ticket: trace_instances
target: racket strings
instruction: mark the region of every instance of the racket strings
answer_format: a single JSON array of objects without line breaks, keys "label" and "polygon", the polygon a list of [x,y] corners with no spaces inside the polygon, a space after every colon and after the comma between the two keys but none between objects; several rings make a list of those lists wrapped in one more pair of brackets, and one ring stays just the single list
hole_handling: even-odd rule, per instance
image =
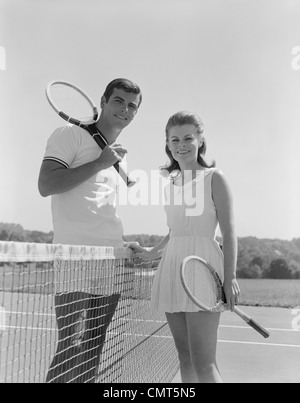
[{"label": "racket strings", "polygon": [[215,278],[213,274],[206,265],[202,264],[197,260],[191,260],[186,264],[185,271],[185,279],[186,285],[195,300],[201,305],[207,309],[212,311],[214,310],[218,310],[220,306],[220,302],[222,298],[222,290],[221,286],[217,283]]},{"label": "racket strings", "polygon": [[77,90],[70,86],[63,84],[56,83],[51,86],[51,99],[54,104],[58,110],[63,112],[70,117],[74,118],[84,123],[89,123],[93,120],[94,112],[93,106],[91,102]]}]

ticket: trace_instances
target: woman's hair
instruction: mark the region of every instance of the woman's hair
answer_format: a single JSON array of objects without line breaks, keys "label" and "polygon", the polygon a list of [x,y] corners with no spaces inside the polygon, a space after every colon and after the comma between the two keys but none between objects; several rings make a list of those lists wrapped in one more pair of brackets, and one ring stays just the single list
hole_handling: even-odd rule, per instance
[{"label": "woman's hair", "polygon": [[131,81],[127,79],[123,78],[117,78],[110,82],[107,86],[103,95],[107,103],[114,90],[114,88],[121,89],[129,93],[133,93],[140,96],[139,104],[138,106],[141,104],[142,100],[142,94],[140,89],[138,85]]},{"label": "woman's hair", "polygon": [[[170,117],[167,123],[165,131],[166,133],[166,142],[168,141],[169,131],[172,127],[185,125],[187,124],[191,124],[195,126],[197,134],[200,136],[203,142],[201,146],[198,150],[198,154],[197,159],[198,163],[204,167],[208,168],[215,167],[215,160],[210,164],[207,163],[204,158],[207,148],[205,139],[203,135],[204,129],[204,125],[202,121],[198,115],[194,113],[183,111],[178,112]],[[165,150],[170,160],[170,164],[162,168],[167,170],[170,173],[175,170],[180,170],[180,167],[178,163],[173,157],[171,152],[167,144],[166,145]]]}]

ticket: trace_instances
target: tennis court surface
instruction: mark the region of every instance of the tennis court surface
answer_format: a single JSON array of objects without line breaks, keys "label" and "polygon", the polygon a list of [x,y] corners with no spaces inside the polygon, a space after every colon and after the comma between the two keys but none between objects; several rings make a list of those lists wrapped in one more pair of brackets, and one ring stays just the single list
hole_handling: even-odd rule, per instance
[{"label": "tennis court surface", "polygon": [[[175,383],[180,382],[178,359],[173,340],[164,316],[151,311],[150,296],[152,283],[157,263],[142,264],[133,259],[129,251],[117,250],[110,248],[93,248],[7,242],[0,242],[0,344],[1,348],[0,383],[44,383],[56,350],[58,341],[58,333],[54,302],[54,297],[57,293],[82,292],[97,295],[109,295],[120,292],[121,297],[107,330],[106,337],[97,374],[97,383]],[[224,383],[300,383],[300,330],[300,308],[295,310],[276,308],[242,307],[246,312],[270,331],[270,338],[265,339],[247,325],[235,314],[229,312],[223,313],[219,332],[218,361]]]},{"label": "tennis court surface", "polygon": [[[54,365],[59,376],[51,381],[61,381],[61,368],[65,371],[63,375],[64,382],[80,382],[83,378],[88,382],[87,376],[93,368],[97,368],[96,381],[100,383],[154,383],[171,382],[178,370],[178,361],[173,341],[164,316],[153,312],[150,306],[151,289],[156,263],[145,264],[136,262],[129,251],[110,248],[95,248],[54,245],[0,242],[0,333],[1,355],[0,381],[4,383],[44,383],[54,356],[59,363]],[[54,295],[71,294],[77,293],[82,299],[76,304],[77,312],[69,310],[68,304],[60,309],[65,309],[66,327],[58,329],[54,305]],[[116,310],[110,311],[111,306],[107,304],[99,309],[90,309],[86,301],[86,295],[92,295],[91,300],[97,300],[99,296],[121,295]],[[100,365],[91,367],[98,344],[100,328],[97,324],[113,314],[113,319],[108,321],[104,346],[101,355]],[[69,346],[59,352],[59,360],[55,354],[58,342]],[[76,321],[71,322],[68,318],[76,316]],[[89,311],[96,315],[91,318]],[[72,327],[73,334],[68,333]]]},{"label": "tennis court surface", "polygon": [[[242,309],[270,331],[270,338],[264,339],[250,327],[246,326],[241,319],[231,312],[222,313],[220,331],[219,329],[218,360],[219,367],[222,377],[224,383],[300,383],[300,331],[294,330],[295,324],[300,311],[282,308],[262,307],[251,307],[247,306]],[[172,383],[182,382],[178,372]],[[300,318],[298,323],[300,326]]]}]

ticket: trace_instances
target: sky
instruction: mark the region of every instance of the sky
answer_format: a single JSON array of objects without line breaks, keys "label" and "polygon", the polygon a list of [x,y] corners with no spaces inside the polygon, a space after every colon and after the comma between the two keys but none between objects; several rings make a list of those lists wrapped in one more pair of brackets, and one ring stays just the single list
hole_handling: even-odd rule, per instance
[{"label": "sky", "polygon": [[[49,106],[45,97],[45,87],[49,81],[59,79],[69,81],[81,87],[98,103],[107,83],[117,77],[126,77],[138,83],[143,93],[143,102],[135,119],[122,133],[118,141],[128,149],[127,162],[129,171],[142,170],[149,174],[167,162],[165,151],[165,125],[171,115],[180,110],[190,110],[200,115],[204,122],[208,159],[214,159],[228,180],[233,194],[237,235],[241,237],[276,238],[289,240],[300,236],[300,57],[300,0],[23,0],[0,0],[0,222],[17,223],[30,230],[52,231],[50,198],[43,198],[38,194],[37,179],[47,140],[55,128],[64,124]],[[168,231],[163,206],[154,206],[150,203],[146,206],[119,206],[118,213],[123,222],[125,234],[152,234],[165,235]]]}]

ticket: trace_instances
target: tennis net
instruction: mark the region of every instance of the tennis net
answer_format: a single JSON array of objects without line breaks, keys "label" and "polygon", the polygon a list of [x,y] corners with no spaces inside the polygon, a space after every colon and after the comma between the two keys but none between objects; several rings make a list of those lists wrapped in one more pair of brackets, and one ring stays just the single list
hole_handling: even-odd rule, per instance
[{"label": "tennis net", "polygon": [[151,288],[157,262],[143,263],[132,257],[131,250],[106,247],[91,247],[11,242],[0,242],[0,336],[1,354],[0,383],[86,383],[90,382],[105,383],[154,383],[171,382],[178,370],[178,361],[173,340],[166,322],[164,315],[153,311],[150,306]]}]

